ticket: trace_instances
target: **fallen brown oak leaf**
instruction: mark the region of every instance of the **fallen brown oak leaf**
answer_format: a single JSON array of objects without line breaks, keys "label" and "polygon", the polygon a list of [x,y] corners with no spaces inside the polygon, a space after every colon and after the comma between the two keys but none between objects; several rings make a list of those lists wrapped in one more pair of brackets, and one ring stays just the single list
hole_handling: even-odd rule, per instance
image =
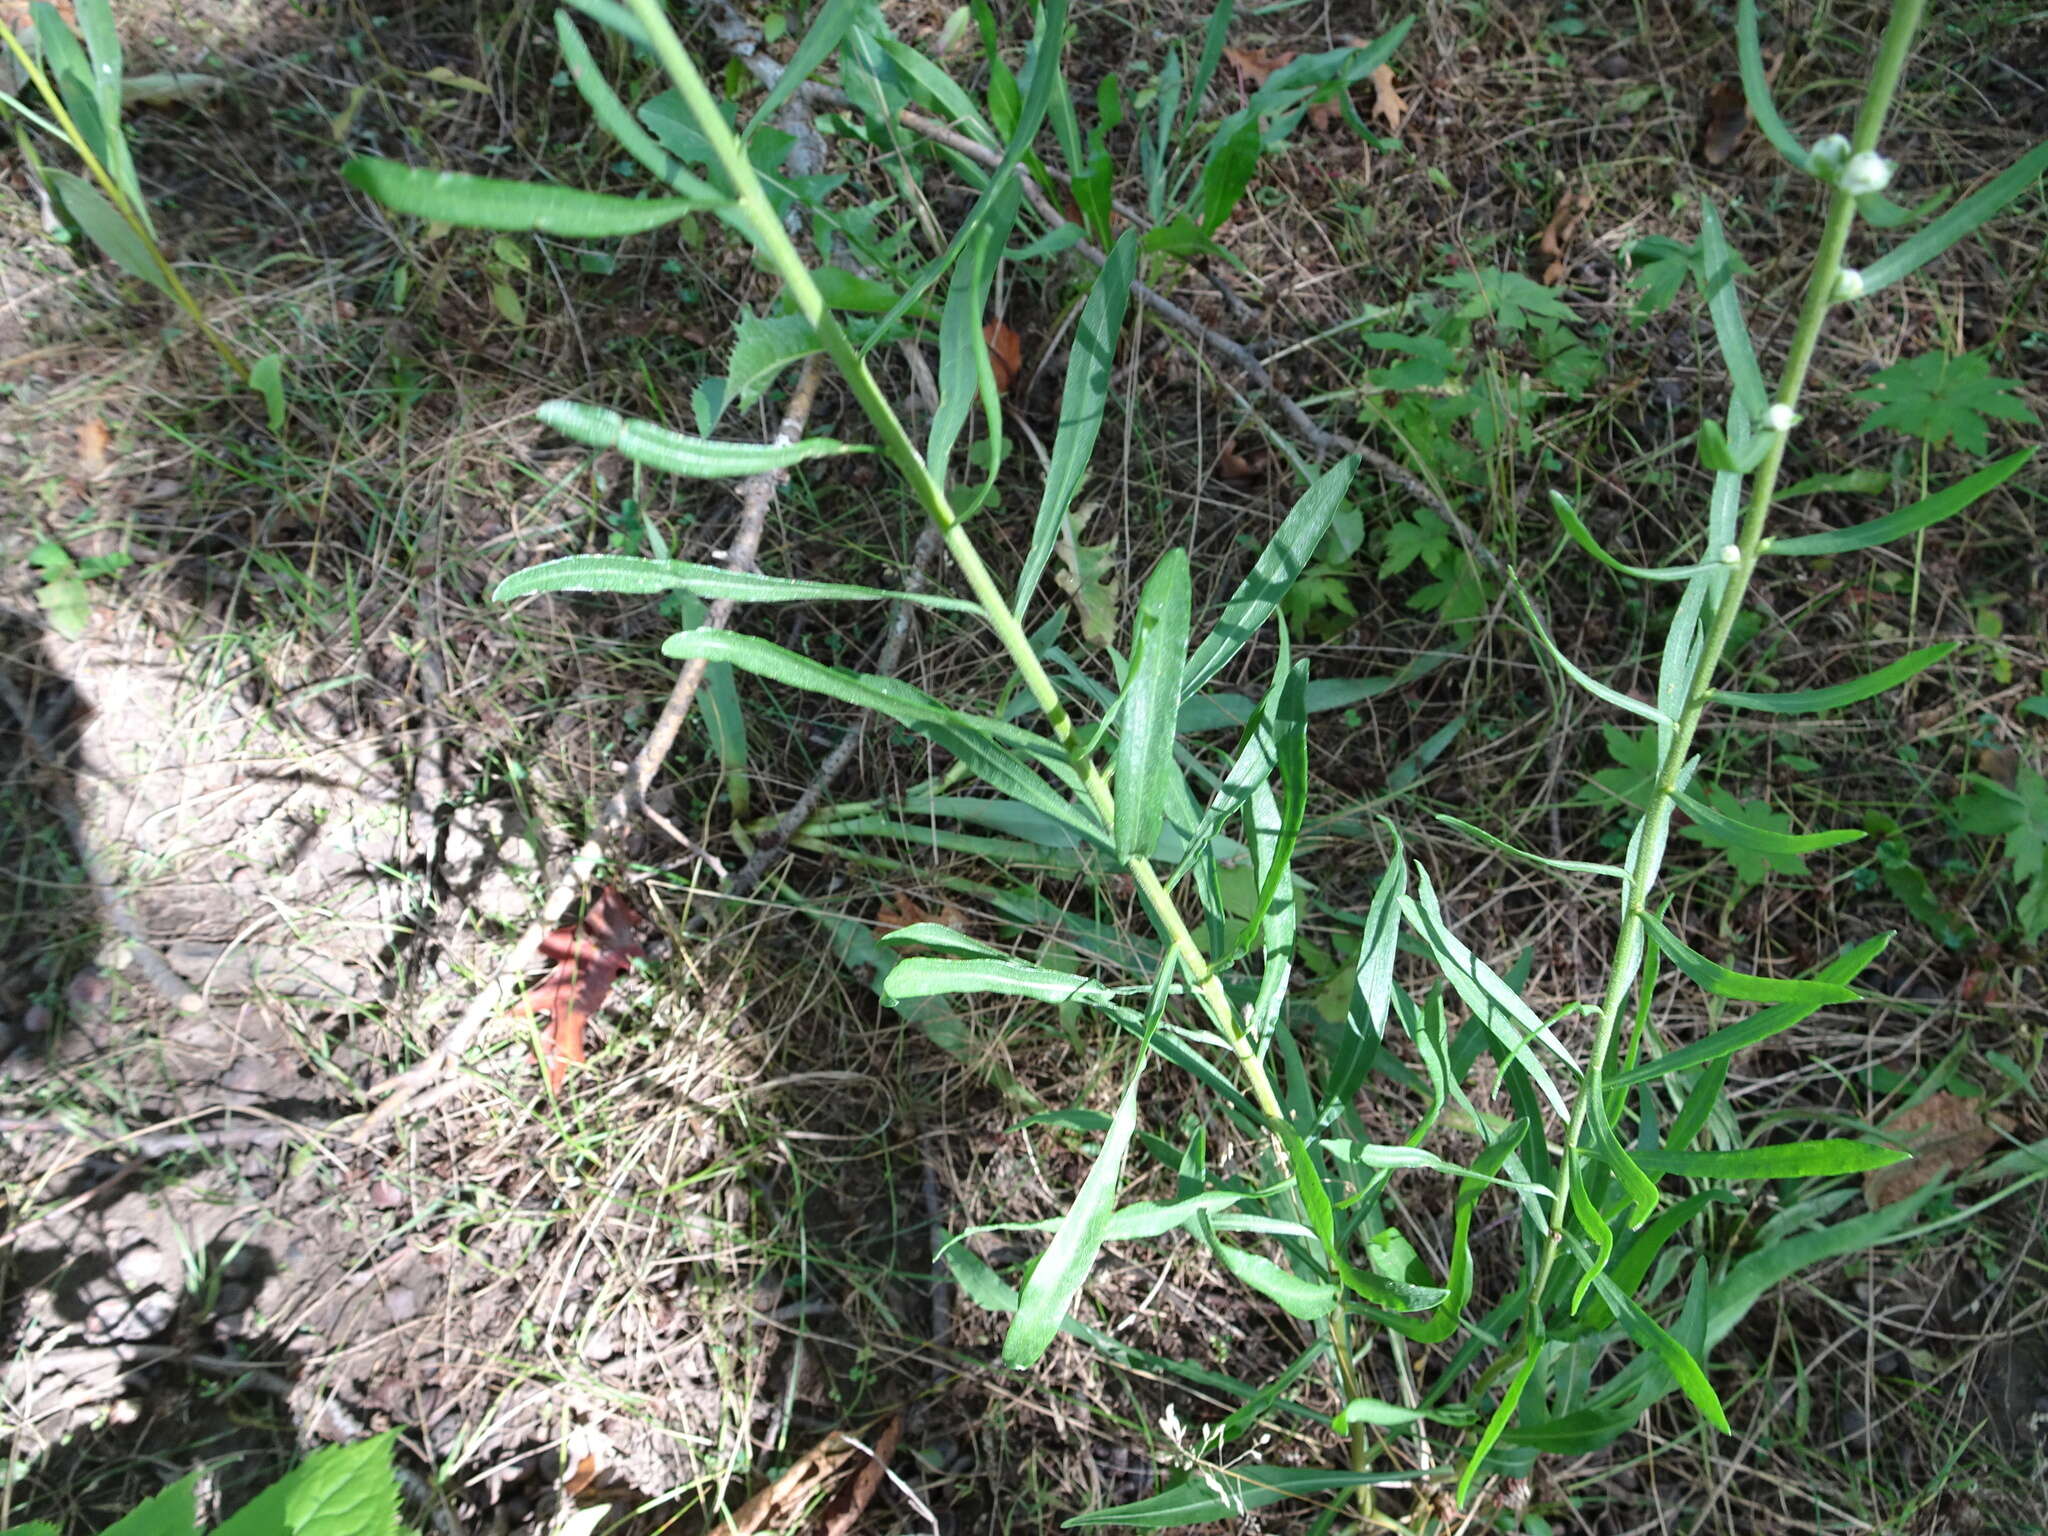
[{"label": "fallen brown oak leaf", "polygon": [[875,1439],[866,1459],[820,1510],[810,1529],[810,1536],[848,1536],[878,1491],[901,1434],[902,1417],[900,1412],[892,1415]]},{"label": "fallen brown oak leaf", "polygon": [[556,963],[549,975],[508,1009],[506,1018],[545,1014],[540,1057],[551,1091],[560,1091],[569,1066],[586,1060],[584,1037],[588,1020],[601,1009],[618,974],[645,952],[636,933],[643,921],[615,888],[607,885],[584,913],[579,928],[556,928],[541,940],[540,953]]},{"label": "fallen brown oak leaf", "polygon": [[1560,200],[1550,220],[1539,234],[1537,243],[1539,252],[1547,260],[1541,279],[1546,286],[1559,286],[1567,274],[1566,254],[1579,221],[1592,209],[1593,200],[1590,194],[1580,190],[1567,191]]},{"label": "fallen brown oak leaf", "polygon": [[1375,102],[1371,114],[1384,122],[1389,133],[1398,135],[1405,120],[1411,110],[1410,104],[1400,95],[1395,86],[1395,78],[1391,65],[1381,64],[1373,69],[1369,77],[1375,93]]},{"label": "fallen brown oak leaf", "polygon": [[769,1485],[756,1492],[736,1513],[709,1526],[706,1536],[754,1536],[765,1528],[788,1530],[817,1493],[821,1491],[857,1452],[836,1430],[827,1434]]},{"label": "fallen brown oak leaf", "polygon": [[1912,1153],[1911,1159],[1872,1170],[1864,1176],[1866,1205],[1875,1210],[1903,1200],[1937,1178],[1969,1169],[2014,1126],[2010,1116],[1987,1110],[1983,1099],[1963,1098],[1942,1090],[1894,1116],[1882,1129]]}]

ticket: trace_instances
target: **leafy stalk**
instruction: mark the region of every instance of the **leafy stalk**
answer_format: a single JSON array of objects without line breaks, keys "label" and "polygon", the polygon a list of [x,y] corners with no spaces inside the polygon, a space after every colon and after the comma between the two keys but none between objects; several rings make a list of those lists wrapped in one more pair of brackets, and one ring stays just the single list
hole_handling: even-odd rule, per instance
[{"label": "leafy stalk", "polygon": [[[1574,1102],[1564,1142],[1580,1148],[1612,1057],[1619,1020],[1644,955],[1651,894],[1659,878],[1671,819],[1702,714],[1715,696],[1714,680],[1761,553],[1790,431],[1772,431],[1768,448],[1756,468],[1729,573],[1685,688],[1683,709],[1667,735],[1626,873],[1623,913],[1599,1010],[1589,1061],[1594,1069]],[[1842,257],[1857,210],[1855,196],[1840,186],[1831,186],[1821,235],[1774,403],[1795,412],[1843,266]],[[1851,141],[1854,153],[1874,150],[1897,88],[1925,0],[1896,0]],[[1562,1163],[1530,1305],[1538,1308],[1566,1237],[1577,1159],[1567,1157]]]},{"label": "leafy stalk", "polygon": [[56,87],[38,61],[8,27],[0,26],[0,34],[26,77],[33,83],[61,132],[119,216],[145,248],[165,290],[198,327],[210,345],[244,385],[250,382],[250,368],[211,325],[203,310],[164,253],[152,230],[71,117]]},{"label": "leafy stalk", "polygon": [[[831,310],[795,244],[776,217],[755,170],[658,0],[626,0],[630,9],[737,196],[736,217],[832,360],[925,512],[936,526],[989,626],[1071,763],[1085,794],[1105,827],[1116,827],[1116,802],[1108,777],[1087,747],[1029,639],[947,496],[943,483],[919,453],[891,403]],[[1284,1163],[1286,1146],[1277,1135],[1286,1115],[1254,1043],[1243,1029],[1218,973],[1192,933],[1143,848],[1122,861],[1159,930],[1168,942],[1214,1027],[1232,1052],[1247,1090],[1272,1132]],[[1343,1307],[1331,1311],[1327,1323],[1346,1401],[1360,1395]],[[1352,1429],[1350,1454],[1354,1470],[1362,1470],[1368,1449],[1363,1422]]]}]

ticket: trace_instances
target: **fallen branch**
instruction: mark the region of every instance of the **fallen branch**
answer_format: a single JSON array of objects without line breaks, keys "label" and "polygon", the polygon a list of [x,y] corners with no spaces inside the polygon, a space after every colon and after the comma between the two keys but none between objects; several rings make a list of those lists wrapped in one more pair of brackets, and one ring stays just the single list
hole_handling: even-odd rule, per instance
[{"label": "fallen branch", "polygon": [[[427,1110],[459,1089],[451,1068],[471,1050],[490,1023],[506,1010],[525,983],[547,933],[558,927],[575,897],[587,887],[610,846],[644,814],[646,789],[669,754],[700,688],[709,663],[697,658],[681,671],[663,708],[617,790],[600,809],[596,831],[584,842],[532,921],[457,1022],[428,1057],[370,1090],[381,1101],[352,1132],[351,1140],[361,1146],[379,1135],[401,1112]],[[739,525],[727,551],[727,564],[736,570],[754,570],[769,508],[788,473],[774,470],[741,483]],[[815,355],[804,365],[773,443],[784,447],[802,438],[823,376],[823,358]],[[725,629],[735,605],[726,598],[711,603],[703,628]]]}]

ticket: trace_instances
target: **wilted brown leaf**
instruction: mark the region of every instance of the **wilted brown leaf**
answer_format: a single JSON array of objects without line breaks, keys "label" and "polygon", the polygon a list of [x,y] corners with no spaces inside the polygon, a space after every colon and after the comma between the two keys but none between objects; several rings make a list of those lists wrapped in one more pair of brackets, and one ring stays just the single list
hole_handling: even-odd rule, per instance
[{"label": "wilted brown leaf", "polygon": [[882,1480],[900,1437],[902,1422],[900,1413],[892,1415],[874,1441],[869,1455],[820,1511],[811,1528],[812,1536],[848,1536],[870,1503]]},{"label": "wilted brown leaf", "polygon": [[1390,65],[1381,64],[1371,72],[1370,80],[1375,92],[1375,101],[1371,114],[1385,123],[1390,134],[1398,134],[1411,109],[1407,102],[1395,88],[1395,78]]},{"label": "wilted brown leaf", "polygon": [[1243,88],[1253,91],[1264,85],[1271,74],[1297,57],[1294,49],[1276,53],[1261,49],[1244,49],[1227,47],[1223,51],[1223,57],[1234,69]]},{"label": "wilted brown leaf", "polygon": [[1262,448],[1255,448],[1248,454],[1238,452],[1234,438],[1225,443],[1214,466],[1214,473],[1223,480],[1241,488],[1251,485],[1264,478],[1270,466],[1270,455]]},{"label": "wilted brown leaf", "polygon": [[1061,564],[1054,571],[1055,583],[1071,597],[1084,640],[1099,648],[1115,643],[1121,579],[1114,560],[1116,538],[1097,544],[1081,544],[1079,534],[1099,504],[1085,503],[1075,508],[1064,521],[1054,550]]},{"label": "wilted brown leaf", "polygon": [[1547,260],[1541,280],[1545,285],[1556,286],[1563,282],[1567,269],[1565,259],[1571,238],[1579,222],[1593,207],[1592,195],[1576,190],[1565,193],[1560,200],[1550,220],[1538,236],[1538,250]]},{"label": "wilted brown leaf", "polygon": [[106,467],[111,436],[110,430],[102,418],[92,415],[81,421],[76,430],[76,444],[80,468],[87,475],[95,476],[103,472]]},{"label": "wilted brown leaf", "polygon": [[1912,1159],[1867,1172],[1864,1181],[1865,1202],[1874,1210],[1905,1199],[1938,1177],[1964,1171],[1974,1164],[2014,1126],[2008,1115],[1987,1110],[1984,1099],[1965,1099],[1942,1090],[1893,1117],[1883,1129],[1913,1153]]},{"label": "wilted brown leaf", "polygon": [[1733,156],[1746,132],[1749,121],[1747,101],[1739,81],[1722,80],[1709,91],[1701,140],[1701,156],[1709,165],[1720,166]]},{"label": "wilted brown leaf", "polygon": [[707,1529],[716,1536],[751,1536],[767,1527],[787,1528],[811,1500],[857,1452],[835,1431],[826,1435],[775,1481],[755,1494],[731,1518],[718,1520]]},{"label": "wilted brown leaf", "polygon": [[984,326],[984,338],[989,350],[992,368],[998,393],[1006,393],[1021,371],[1021,340],[1017,333],[1003,322],[999,320],[990,322]]}]

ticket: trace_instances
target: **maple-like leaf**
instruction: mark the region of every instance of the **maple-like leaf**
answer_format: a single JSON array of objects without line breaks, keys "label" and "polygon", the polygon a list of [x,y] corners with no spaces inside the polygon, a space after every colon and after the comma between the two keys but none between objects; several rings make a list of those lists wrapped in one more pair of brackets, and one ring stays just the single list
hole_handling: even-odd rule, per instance
[{"label": "maple-like leaf", "polygon": [[1871,388],[1856,393],[1853,398],[1876,406],[1859,431],[1866,432],[1883,427],[1894,428],[1938,448],[1951,438],[1961,450],[1979,456],[1989,453],[1988,417],[2036,425],[2038,417],[2012,393],[2020,381],[1993,376],[1988,359],[1974,351],[1951,357],[1936,351],[1900,361],[1874,375]]},{"label": "maple-like leaf", "polygon": [[1493,268],[1481,268],[1452,274],[1438,280],[1440,285],[1466,294],[1456,313],[1466,318],[1489,318],[1502,334],[1513,334],[1527,329],[1539,319],[1570,323],[1578,318],[1574,310],[1550,289],[1520,273]]},{"label": "maple-like leaf", "polygon": [[[1806,872],[1804,856],[1798,853],[1763,852],[1740,846],[1727,833],[1706,824],[1682,826],[1680,835],[1709,847],[1725,850],[1741,890],[1761,884],[1772,871],[1793,876]],[[1717,785],[1705,791],[1704,803],[1731,821],[1769,832],[1790,833],[1793,829],[1790,815],[1772,809],[1765,800],[1746,801]]]}]

